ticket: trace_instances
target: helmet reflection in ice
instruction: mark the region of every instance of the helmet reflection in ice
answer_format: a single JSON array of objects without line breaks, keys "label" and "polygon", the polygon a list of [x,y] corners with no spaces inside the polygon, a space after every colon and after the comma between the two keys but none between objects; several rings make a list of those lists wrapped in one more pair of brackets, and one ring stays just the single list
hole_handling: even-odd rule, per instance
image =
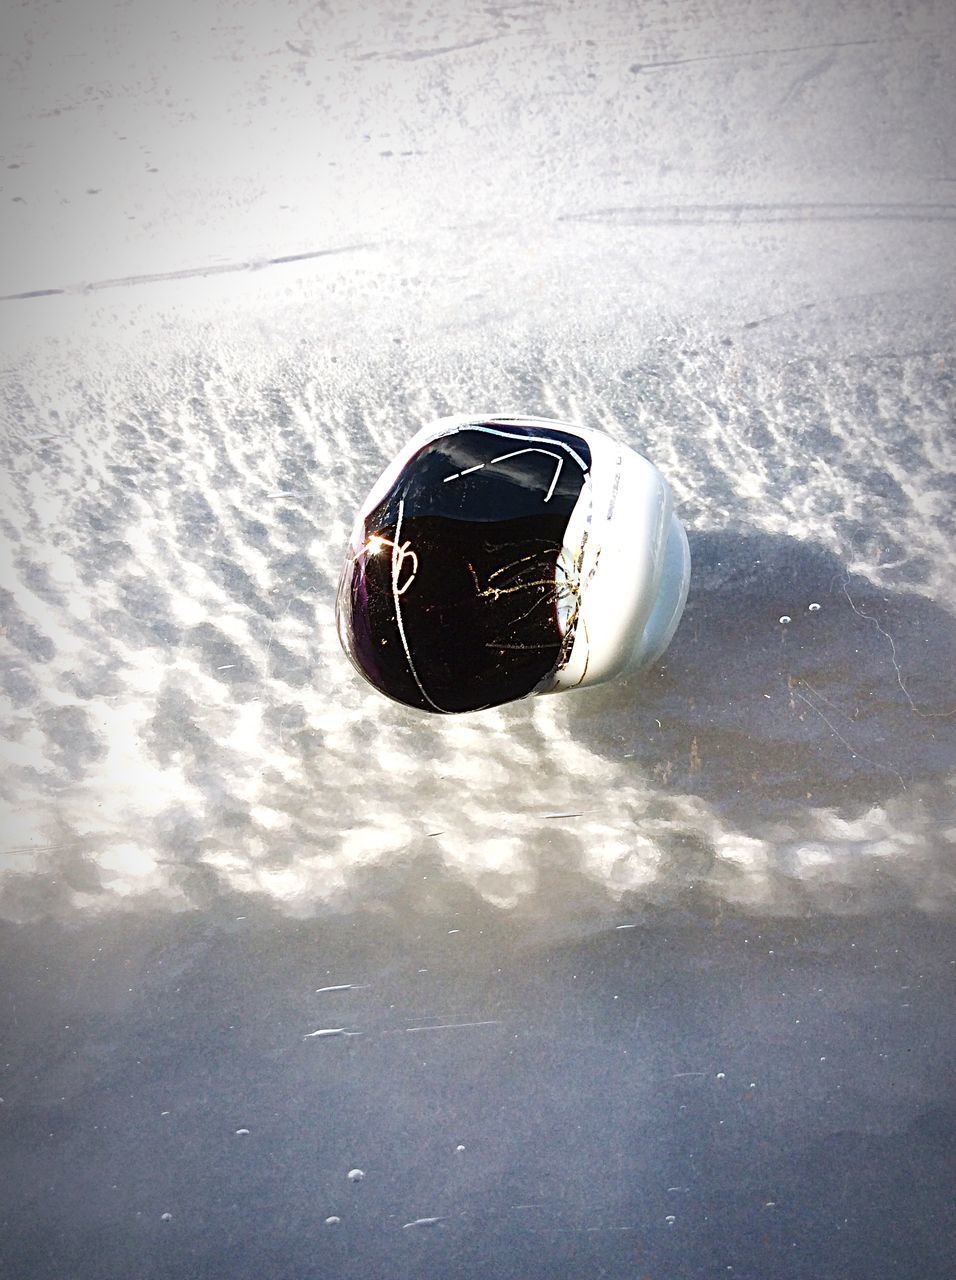
[{"label": "helmet reflection in ice", "polygon": [[541,418],[455,418],[441,420],[420,432],[389,465],[358,513],[338,595],[337,618],[341,644],[360,674],[387,696],[427,712],[452,713],[478,710],[527,696],[598,683],[652,662],[668,645],[684,607],[691,570],[687,542],[664,478],[646,458],[600,432]]}]

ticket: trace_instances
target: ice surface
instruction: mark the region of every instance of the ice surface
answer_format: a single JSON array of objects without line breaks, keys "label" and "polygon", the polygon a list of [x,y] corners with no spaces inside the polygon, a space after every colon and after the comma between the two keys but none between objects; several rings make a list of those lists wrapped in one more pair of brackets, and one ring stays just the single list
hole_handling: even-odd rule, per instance
[{"label": "ice surface", "polygon": [[[441,1276],[615,1276],[948,1277],[956,1238],[952,1205],[956,590],[954,563],[956,239],[952,7],[945,3],[661,3],[162,6],[33,4],[4,15],[0,420],[1,660],[0,960],[5,978],[0,1179],[8,1192],[1,1255],[12,1275]],[[455,411],[571,418],[631,442],[666,473],[690,538],[695,571],[685,617],[664,660],[639,679],[445,722],[386,702],[355,678],[334,636],[334,593],[354,508],[396,448],[426,421]]]}]

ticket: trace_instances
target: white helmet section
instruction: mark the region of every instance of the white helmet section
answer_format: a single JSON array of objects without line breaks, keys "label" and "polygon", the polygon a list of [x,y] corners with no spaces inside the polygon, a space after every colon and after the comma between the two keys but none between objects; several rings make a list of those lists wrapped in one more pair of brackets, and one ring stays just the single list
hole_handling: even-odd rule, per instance
[{"label": "white helmet section", "polygon": [[671,493],[663,476],[646,458],[602,433],[576,426],[570,428],[588,443],[591,453],[591,475],[568,524],[558,574],[568,580],[572,612],[564,605],[559,616],[566,622],[576,609],[574,641],[567,659],[557,672],[548,692],[600,683],[653,660],[664,650],[679,620],[689,584],[689,559],[684,532],[673,512]]}]

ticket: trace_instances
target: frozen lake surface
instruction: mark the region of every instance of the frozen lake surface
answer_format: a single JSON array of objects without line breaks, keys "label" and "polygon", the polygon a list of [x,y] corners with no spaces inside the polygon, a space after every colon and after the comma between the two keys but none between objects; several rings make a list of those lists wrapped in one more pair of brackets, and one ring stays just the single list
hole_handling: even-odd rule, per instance
[{"label": "frozen lake surface", "polygon": [[[956,1249],[956,864],[956,530],[956,143],[953,10],[947,3],[616,3],[341,7],[241,5],[26,7],[4,18],[0,420],[2,756],[0,775],[0,1177],[6,1190],[0,1258],[11,1275],[30,1277],[709,1277],[951,1280]],[[600,428],[647,454],[668,477],[691,544],[694,573],[685,617],[666,656],[641,678],[461,717],[425,716],[383,699],[355,677],[334,634],[334,596],[353,512],[392,453],[426,421],[451,412],[545,415]]]}]

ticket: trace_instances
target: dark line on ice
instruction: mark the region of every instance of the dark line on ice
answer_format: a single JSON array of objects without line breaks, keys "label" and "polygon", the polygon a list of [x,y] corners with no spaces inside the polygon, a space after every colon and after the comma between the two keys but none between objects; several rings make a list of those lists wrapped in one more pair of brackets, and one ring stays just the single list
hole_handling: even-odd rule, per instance
[{"label": "dark line on ice", "polygon": [[494,41],[500,37],[494,36],[487,36],[474,39],[470,41],[439,47],[391,53],[382,51],[372,51],[356,56],[353,60],[357,62],[375,59],[383,60],[404,61],[410,62],[444,55],[473,48]]},{"label": "dark line on ice", "polygon": [[2,296],[0,300],[22,299],[47,296],[62,295],[68,291],[63,288],[49,288],[27,291],[22,293]]},{"label": "dark line on ice", "polygon": [[280,265],[309,260],[320,257],[337,255],[363,249],[368,249],[378,247],[373,244],[361,244],[352,246],[346,246],[340,249],[310,251],[278,256],[268,259],[263,265],[269,266],[274,265]]},{"label": "dark line on ice", "polygon": [[604,222],[614,225],[666,226],[675,225],[733,225],[757,223],[797,223],[883,221],[956,222],[956,204],[869,204],[848,202],[844,203],[621,206],[558,215],[558,221],[581,222]]},{"label": "dark line on ice", "polygon": [[737,59],[842,48],[868,46],[891,43],[890,39],[868,39],[796,46],[749,50],[740,50],[676,59],[633,64],[630,69],[633,75],[661,68],[669,68],[710,61]]},{"label": "dark line on ice", "polygon": [[239,262],[192,267],[164,272],[148,273],[106,279],[68,287],[29,290],[0,296],[0,301],[9,301],[68,294],[86,294],[108,289],[183,280],[201,277],[260,270],[266,268],[376,248],[376,244],[362,243],[334,249],[324,249]]}]

